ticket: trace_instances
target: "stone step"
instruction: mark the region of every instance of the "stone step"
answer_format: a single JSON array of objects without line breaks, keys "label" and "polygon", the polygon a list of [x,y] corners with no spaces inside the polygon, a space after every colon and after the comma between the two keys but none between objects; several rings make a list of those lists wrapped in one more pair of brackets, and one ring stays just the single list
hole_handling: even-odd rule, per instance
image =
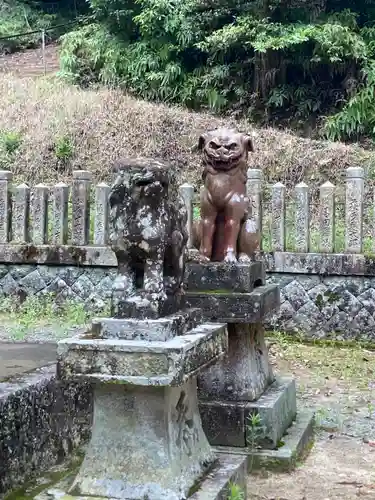
[{"label": "stone step", "polygon": [[279,308],[280,302],[280,291],[278,285],[267,285],[255,288],[251,293],[241,293],[218,290],[216,291],[205,291],[187,292],[186,296],[188,304],[193,308],[201,308],[203,313],[204,320],[222,323],[255,323],[263,320],[265,315]]},{"label": "stone step", "polygon": [[255,288],[266,284],[264,263],[260,261],[247,264],[236,263],[236,264],[217,263],[215,262],[203,263],[187,262],[186,267],[185,276],[186,290],[193,292],[197,291],[201,292],[220,291],[224,291],[244,293],[252,292]]},{"label": "stone step", "polygon": [[117,339],[102,339],[92,338],[92,334],[82,334],[70,339],[61,340],[58,345],[58,377],[62,379],[78,379],[121,384],[131,384],[135,386],[178,386],[222,357],[228,348],[228,337],[226,325],[208,323],[199,326],[180,336],[164,341],[127,340]]},{"label": "stone step", "polygon": [[[200,401],[199,406],[204,430],[212,446],[250,447],[255,435],[257,440],[256,445],[269,449],[276,449],[285,433],[295,419],[297,411],[296,406],[296,391],[294,379],[279,378],[272,384],[266,390],[257,401],[248,402],[244,401],[235,402],[231,401]],[[252,431],[250,424],[250,416],[255,413],[260,415],[260,428]]]},{"label": "stone step", "polygon": [[101,318],[97,318],[92,321],[92,326],[91,333],[93,339],[113,339],[134,340],[165,341],[172,338],[177,335],[182,335],[201,324],[203,320],[202,310],[196,308],[194,309],[186,309],[172,315],[156,319],[147,319],[143,320],[139,319]]}]

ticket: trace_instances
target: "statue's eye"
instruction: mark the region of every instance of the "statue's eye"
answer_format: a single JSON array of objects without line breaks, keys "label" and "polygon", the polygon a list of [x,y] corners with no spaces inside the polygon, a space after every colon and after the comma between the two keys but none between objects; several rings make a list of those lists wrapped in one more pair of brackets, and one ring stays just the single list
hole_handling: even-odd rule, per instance
[{"label": "statue's eye", "polygon": [[230,150],[235,150],[237,148],[237,144],[235,143],[231,143],[228,148]]},{"label": "statue's eye", "polygon": [[215,143],[214,142],[210,142],[209,146],[211,146],[209,147],[215,150],[219,148],[221,146],[219,146]]}]

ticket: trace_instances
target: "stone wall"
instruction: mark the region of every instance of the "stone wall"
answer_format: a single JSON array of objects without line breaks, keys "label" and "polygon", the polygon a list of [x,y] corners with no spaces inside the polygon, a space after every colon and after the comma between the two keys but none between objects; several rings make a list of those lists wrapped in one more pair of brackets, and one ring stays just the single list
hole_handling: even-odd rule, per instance
[{"label": "stone wall", "polygon": [[352,340],[375,341],[375,277],[370,278],[360,277],[347,277],[310,275],[282,274],[269,274],[268,283],[278,283],[281,290],[281,306],[278,314],[268,319],[267,324],[268,328],[291,333],[297,333],[309,337],[342,340]]},{"label": "stone wall", "polygon": [[279,283],[281,294],[281,306],[278,314],[268,319],[267,327],[282,331],[301,334],[308,337],[371,341],[375,339],[375,273],[374,260],[362,254],[324,254],[276,252],[265,256],[266,266],[268,273],[268,283]]},{"label": "stone wall", "polygon": [[96,309],[102,309],[110,299],[112,283],[117,271],[114,267],[90,267],[23,264],[16,265],[0,264],[0,298],[12,295],[21,296],[51,294],[57,303],[65,299],[71,299],[83,303],[88,307]]},{"label": "stone wall", "polygon": [[92,407],[92,394],[90,385],[84,383],[76,384],[57,381],[55,377],[56,368],[54,364],[14,378],[0,384],[0,457],[0,498],[4,498],[5,493],[37,477],[42,473],[50,470],[54,465],[62,462],[85,443],[90,435]]},{"label": "stone wall", "polygon": [[[325,254],[277,252],[263,255],[265,261],[269,283],[278,283],[281,289],[281,307],[279,313],[268,319],[267,327],[283,331],[302,334],[310,337],[323,338],[375,340],[375,265],[372,259],[361,254]],[[46,246],[40,249],[26,252],[24,246],[22,252],[13,245],[11,251],[0,245],[0,285],[0,296],[54,293],[56,302],[69,298],[83,302],[87,307],[100,309],[109,301],[113,279],[116,274],[116,258],[108,247],[81,247],[77,258],[77,249],[73,247],[61,247],[53,252]]]}]

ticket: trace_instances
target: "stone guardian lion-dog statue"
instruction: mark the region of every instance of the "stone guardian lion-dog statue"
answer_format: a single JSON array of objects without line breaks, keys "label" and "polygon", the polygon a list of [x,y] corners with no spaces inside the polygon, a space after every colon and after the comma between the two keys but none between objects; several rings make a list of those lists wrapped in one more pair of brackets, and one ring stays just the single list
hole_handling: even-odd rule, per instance
[{"label": "stone guardian lion-dog statue", "polygon": [[203,261],[223,261],[227,263],[234,263],[238,261],[244,263],[249,262],[259,244],[260,235],[257,230],[255,222],[251,217],[251,203],[246,193],[247,167],[248,153],[254,151],[252,140],[249,136],[232,129],[222,129],[211,130],[200,136],[198,147],[203,153],[203,177],[204,185],[200,195],[200,221],[194,224],[193,231],[193,245],[198,248]]}]

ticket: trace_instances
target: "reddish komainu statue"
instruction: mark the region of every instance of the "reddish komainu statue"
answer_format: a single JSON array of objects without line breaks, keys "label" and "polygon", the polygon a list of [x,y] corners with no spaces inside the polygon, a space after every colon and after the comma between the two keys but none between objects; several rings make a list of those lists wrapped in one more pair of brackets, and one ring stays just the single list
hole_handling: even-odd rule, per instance
[{"label": "reddish komainu statue", "polygon": [[251,217],[251,205],[246,193],[247,167],[248,153],[254,151],[252,142],[249,136],[231,129],[216,129],[203,134],[199,139],[199,148],[203,153],[203,160],[204,168],[203,175],[204,187],[201,192],[200,204],[201,218],[194,228],[193,243],[198,248],[204,260],[223,261],[228,263],[241,262],[249,262],[259,243],[259,235],[255,222]]}]

